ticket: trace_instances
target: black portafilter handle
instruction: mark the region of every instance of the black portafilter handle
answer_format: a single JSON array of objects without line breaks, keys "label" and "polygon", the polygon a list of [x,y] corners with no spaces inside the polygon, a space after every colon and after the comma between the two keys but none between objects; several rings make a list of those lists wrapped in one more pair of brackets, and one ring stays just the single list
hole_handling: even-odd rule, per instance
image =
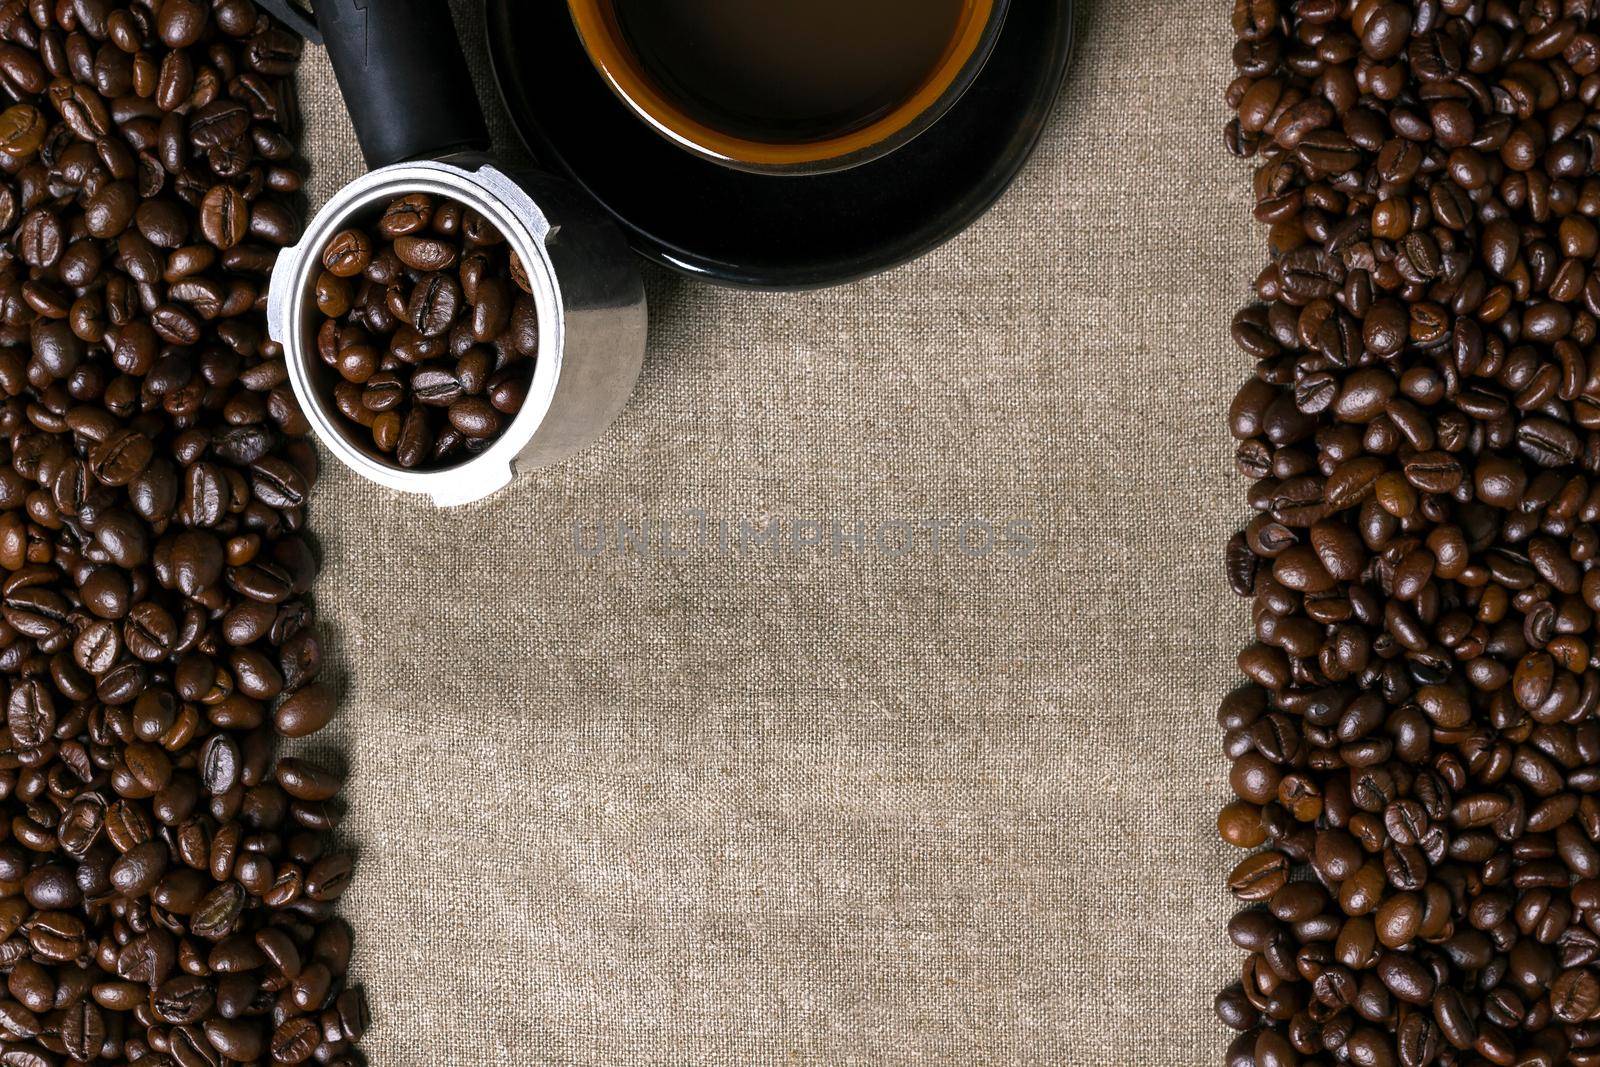
[{"label": "black portafilter handle", "polygon": [[447,0],[317,0],[316,15],[342,93],[368,166],[374,169],[401,161],[438,157],[455,151],[488,149],[490,143],[485,122],[451,17]]}]

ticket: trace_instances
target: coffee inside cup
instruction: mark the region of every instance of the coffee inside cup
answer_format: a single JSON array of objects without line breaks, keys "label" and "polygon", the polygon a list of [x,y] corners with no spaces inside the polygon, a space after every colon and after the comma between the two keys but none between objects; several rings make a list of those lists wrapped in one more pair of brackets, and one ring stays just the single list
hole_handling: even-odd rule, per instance
[{"label": "coffee inside cup", "polygon": [[585,49],[618,95],[657,130],[688,148],[729,163],[759,168],[849,165],[906,140],[958,96],[987,53],[1005,0],[568,0]]}]

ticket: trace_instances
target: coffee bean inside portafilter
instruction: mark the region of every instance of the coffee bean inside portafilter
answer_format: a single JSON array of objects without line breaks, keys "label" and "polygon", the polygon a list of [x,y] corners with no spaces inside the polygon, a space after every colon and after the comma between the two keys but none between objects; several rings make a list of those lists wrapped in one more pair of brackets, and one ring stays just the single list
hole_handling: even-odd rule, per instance
[{"label": "coffee bean inside portafilter", "polygon": [[327,376],[332,401],[354,438],[405,469],[449,467],[490,447],[522,407],[531,381],[540,331],[526,272],[501,233],[473,209],[416,192],[394,199],[369,226],[341,230],[324,247],[314,295],[323,319],[316,338],[318,355],[337,374]]},{"label": "coffee bean inside portafilter", "polygon": [[1235,796],[1217,821],[1223,839],[1252,853],[1232,871],[1229,888],[1245,905],[1227,932],[1246,954],[1241,977],[1216,998],[1218,1017],[1240,1032],[1225,1057],[1230,1066],[1600,1065],[1600,328],[1600,6],[1592,0],[1239,0],[1227,145],[1255,161],[1255,217],[1268,225],[1272,258],[1232,333],[1255,367],[1228,416],[1255,516],[1227,548],[1227,572],[1236,592],[1253,598],[1255,641],[1238,656],[1247,683],[1225,699],[1219,713]]},{"label": "coffee bean inside portafilter", "polygon": [[278,250],[299,233],[292,83],[301,45],[244,0],[33,0],[0,5],[0,207],[0,810],[0,1065],[54,1067],[70,1062],[211,1065],[238,1062],[354,1064],[368,1012],[360,990],[346,985],[351,931],[333,912],[351,874],[351,860],[326,840],[340,818],[340,776],[309,761],[275,753],[277,738],[313,735],[335,714],[308,595],[318,566],[303,529],[318,462],[288,383],[282,351],[264,336],[265,284]]}]

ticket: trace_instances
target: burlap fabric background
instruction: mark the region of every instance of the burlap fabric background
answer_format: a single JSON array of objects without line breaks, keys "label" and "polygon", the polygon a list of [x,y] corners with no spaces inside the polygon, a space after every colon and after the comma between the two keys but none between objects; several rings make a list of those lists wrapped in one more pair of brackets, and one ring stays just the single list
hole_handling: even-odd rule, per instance
[{"label": "burlap fabric background", "polygon": [[[375,1065],[1079,1064],[1190,1067],[1218,1062],[1227,1037],[1209,1014],[1212,992],[1238,964],[1224,937],[1227,857],[1212,828],[1226,785],[1213,714],[1245,635],[1246,610],[1224,590],[1220,550],[1244,509],[1222,416],[1245,367],[1226,330],[1263,253],[1248,211],[1246,171],[1220,148],[1221,92],[1230,74],[1226,4],[1091,0],[1082,4],[1075,67],[1042,150],[1004,201],[974,229],[924,261],[850,288],[799,296],[749,296],[649,274],[653,322],[649,362],[630,408],[598,448],[476,507],[445,514],[329,467],[313,513],[328,565],[318,598],[349,697],[329,740],[352,768],[346,833],[359,850],[359,877],[346,900],[377,1022],[367,1046]],[[572,520],[640,521],[699,508],[715,520],[990,518],[1031,522],[1040,546],[1030,558],[818,553],[587,558],[573,547]],[[360,170],[346,119],[321,53],[311,49],[303,89],[317,202]],[[474,2],[458,11],[471,51],[482,53]]]}]

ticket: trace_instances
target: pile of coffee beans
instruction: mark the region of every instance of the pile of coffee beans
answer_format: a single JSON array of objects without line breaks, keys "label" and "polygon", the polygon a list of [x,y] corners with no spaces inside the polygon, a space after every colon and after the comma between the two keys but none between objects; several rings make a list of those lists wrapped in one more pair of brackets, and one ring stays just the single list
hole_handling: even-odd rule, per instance
[{"label": "pile of coffee beans", "polygon": [[1270,226],[1270,261],[1232,332],[1255,367],[1229,412],[1254,517],[1228,547],[1227,570],[1236,592],[1252,598],[1255,639],[1237,659],[1248,682],[1225,698],[1219,713],[1235,796],[1218,818],[1223,839],[1250,852],[1228,879],[1243,908],[1228,928],[1246,954],[1240,979],[1217,996],[1217,1015],[1237,1031],[1228,1065],[1600,1065],[1600,429],[1600,4],[1592,0],[1238,0],[1228,147],[1255,162],[1255,217]]},{"label": "pile of coffee beans", "polygon": [[67,1063],[206,1065],[241,1062],[354,1064],[368,1013],[360,990],[346,985],[351,932],[333,911],[351,876],[351,860],[326,839],[339,820],[339,775],[275,750],[278,738],[312,735],[335,714],[308,597],[318,566],[305,533],[306,503],[318,466],[278,348],[263,334],[267,278],[278,250],[299,233],[292,76],[302,45],[245,0],[11,0],[0,4],[0,549],[0,1045],[6,1067],[53,1067]]},{"label": "pile of coffee beans", "polygon": [[323,320],[316,339],[319,357],[337,372],[331,399],[353,434],[402,467],[427,469],[451,466],[491,446],[522,407],[530,385],[539,338],[538,319],[526,273],[501,233],[477,212],[454,201],[413,193],[391,201],[371,230],[349,229],[336,234],[324,249],[314,295]]}]

